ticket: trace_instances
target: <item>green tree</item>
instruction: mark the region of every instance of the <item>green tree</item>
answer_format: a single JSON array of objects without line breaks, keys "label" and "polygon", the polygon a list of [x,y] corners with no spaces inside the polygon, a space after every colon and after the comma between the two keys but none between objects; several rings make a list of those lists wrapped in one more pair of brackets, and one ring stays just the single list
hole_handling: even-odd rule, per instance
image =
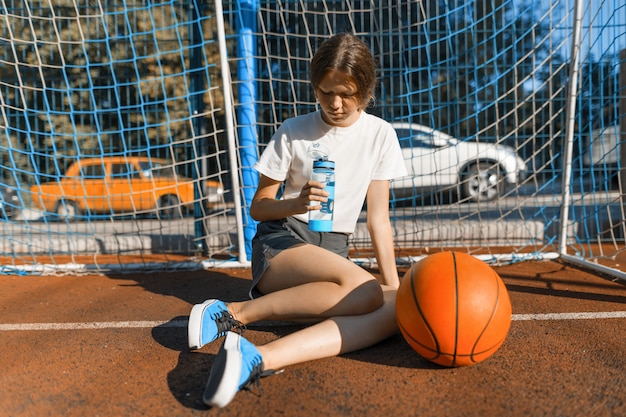
[{"label": "green tree", "polygon": [[[8,153],[18,167],[27,172],[58,176],[74,157],[100,155],[107,153],[137,152],[187,159],[193,134],[190,81],[190,32],[193,25],[201,24],[205,89],[203,99],[207,109],[223,108],[223,99],[211,81],[219,77],[215,63],[219,61],[213,19],[204,17],[198,21],[190,21],[190,2],[165,2],[154,4],[139,0],[122,2],[105,1],[84,3],[71,0],[58,0],[54,2],[36,0],[28,2],[28,9],[20,2],[8,2],[8,16],[0,22],[4,50],[0,53],[3,102],[6,132],[0,145],[11,151],[3,155],[3,165]],[[21,178],[28,183],[34,178]]]}]

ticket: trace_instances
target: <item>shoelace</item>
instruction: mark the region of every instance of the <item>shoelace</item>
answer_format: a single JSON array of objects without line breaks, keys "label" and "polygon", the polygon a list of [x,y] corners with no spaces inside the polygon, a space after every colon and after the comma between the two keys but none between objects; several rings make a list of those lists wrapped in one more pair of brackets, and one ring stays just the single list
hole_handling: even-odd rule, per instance
[{"label": "shoelace", "polygon": [[242,385],[241,389],[246,390],[252,392],[254,387],[256,390],[256,394],[261,397],[262,391],[260,381],[260,379],[277,374],[282,373],[284,370],[264,370],[263,362],[260,361],[254,365],[247,381]]},{"label": "shoelace", "polygon": [[214,318],[218,331],[218,336],[223,336],[229,331],[233,330],[240,334],[241,334],[246,330],[246,326],[242,323],[234,318],[228,311],[221,311],[218,316]]}]

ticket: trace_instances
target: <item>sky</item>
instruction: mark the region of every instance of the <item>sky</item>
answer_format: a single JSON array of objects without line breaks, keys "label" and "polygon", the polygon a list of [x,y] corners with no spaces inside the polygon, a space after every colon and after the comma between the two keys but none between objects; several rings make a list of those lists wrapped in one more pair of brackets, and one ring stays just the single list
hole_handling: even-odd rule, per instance
[{"label": "sky", "polygon": [[[620,50],[626,49],[626,2],[623,0],[583,0],[582,41],[581,45],[582,59],[588,59],[591,53],[596,60],[603,57],[618,54]],[[576,0],[565,0],[573,22],[573,11]]]},{"label": "sky", "polygon": [[[612,57],[618,58],[621,50],[626,49],[626,0],[581,0],[582,10],[581,46],[579,59],[581,63],[591,61],[603,61]],[[558,48],[565,61],[569,61],[571,54],[575,7],[578,0],[528,0],[524,2],[515,2],[514,6],[521,7],[516,12],[523,13],[532,12],[536,20],[550,22],[555,29],[552,35],[553,47]],[[535,89],[535,80],[530,80],[524,85],[529,90]],[[618,60],[614,60],[612,65],[619,66]]]}]

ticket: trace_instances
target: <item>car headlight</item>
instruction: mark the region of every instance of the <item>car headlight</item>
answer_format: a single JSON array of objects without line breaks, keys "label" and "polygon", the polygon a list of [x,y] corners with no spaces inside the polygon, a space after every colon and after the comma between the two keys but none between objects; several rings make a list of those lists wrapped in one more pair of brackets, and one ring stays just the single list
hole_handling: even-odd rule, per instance
[{"label": "car headlight", "polygon": [[206,203],[213,204],[217,204],[222,202],[224,191],[224,187],[213,182],[209,184],[205,184],[203,192],[204,192],[204,196]]}]

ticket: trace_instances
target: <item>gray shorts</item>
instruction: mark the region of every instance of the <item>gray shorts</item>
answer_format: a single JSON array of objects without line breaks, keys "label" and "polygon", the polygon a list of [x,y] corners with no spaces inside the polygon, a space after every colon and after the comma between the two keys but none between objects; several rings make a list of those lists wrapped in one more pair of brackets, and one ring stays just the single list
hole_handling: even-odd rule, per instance
[{"label": "gray shorts", "polygon": [[348,234],[328,232],[317,232],[309,231],[306,223],[292,217],[274,221],[262,222],[258,225],[256,234],[252,242],[252,284],[249,294],[251,299],[263,295],[255,288],[269,265],[269,260],[284,250],[289,248],[307,243],[324,248],[344,257],[349,257]]}]

